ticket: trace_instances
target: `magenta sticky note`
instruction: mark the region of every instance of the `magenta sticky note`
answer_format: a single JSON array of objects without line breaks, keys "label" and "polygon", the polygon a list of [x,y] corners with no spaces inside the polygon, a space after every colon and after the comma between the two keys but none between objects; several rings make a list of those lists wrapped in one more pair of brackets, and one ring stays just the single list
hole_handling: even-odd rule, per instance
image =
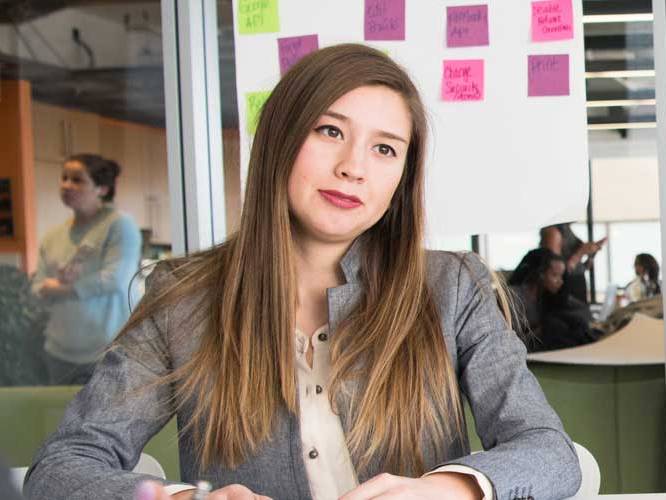
[{"label": "magenta sticky note", "polygon": [[405,40],[405,0],[365,0],[364,21],[364,34],[365,40]]},{"label": "magenta sticky note", "polygon": [[487,5],[474,5],[470,6],[461,6],[447,7],[446,34],[447,32],[447,47],[456,47],[485,46],[489,44],[488,13],[488,9]]},{"label": "magenta sticky note", "polygon": [[484,61],[479,59],[472,60],[444,60],[443,65],[443,73],[441,95],[442,100],[447,101],[479,101],[484,99]]},{"label": "magenta sticky note", "polygon": [[569,78],[569,54],[558,54],[556,55],[532,55],[528,56],[528,96],[557,96],[570,95]]},{"label": "magenta sticky note", "polygon": [[295,64],[303,57],[308,54],[315,51],[319,48],[317,35],[307,35],[303,36],[299,36],[280,38],[278,40],[278,45],[280,68],[281,75],[283,75]]},{"label": "magenta sticky note", "polygon": [[537,42],[544,41],[551,41],[569,39],[573,39],[573,17],[572,0],[545,0],[545,1],[532,1],[532,40]]}]

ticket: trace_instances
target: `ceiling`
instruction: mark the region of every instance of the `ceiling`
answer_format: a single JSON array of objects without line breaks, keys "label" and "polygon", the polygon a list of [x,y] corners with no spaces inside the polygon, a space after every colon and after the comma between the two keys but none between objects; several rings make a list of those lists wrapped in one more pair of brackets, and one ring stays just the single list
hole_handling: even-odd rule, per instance
[{"label": "ceiling", "polygon": [[[64,56],[52,61],[0,50],[0,72],[3,78],[21,78],[31,80],[35,99],[96,112],[109,117],[164,127],[165,120],[159,1],[105,0],[0,0],[0,25],[9,30],[17,26],[22,28],[18,43],[44,45],[49,40],[48,19],[58,19],[61,25],[71,9],[87,13],[108,24],[116,24],[121,35],[159,46],[159,53],[135,54],[132,62],[107,64],[93,44],[101,42],[90,34],[94,29],[81,29],[83,43],[92,47],[88,52],[82,44],[80,52],[89,57],[70,65]],[[651,123],[655,121],[652,33],[652,21],[635,20],[619,17],[616,22],[585,22],[586,80],[589,124],[605,126],[621,123]],[[236,97],[231,0],[218,0],[220,71],[223,127],[237,127]],[[584,16],[651,14],[651,0],[583,0]],[[45,54],[61,52],[77,43],[71,39],[43,49]],[[609,71],[620,72],[607,76]]]}]

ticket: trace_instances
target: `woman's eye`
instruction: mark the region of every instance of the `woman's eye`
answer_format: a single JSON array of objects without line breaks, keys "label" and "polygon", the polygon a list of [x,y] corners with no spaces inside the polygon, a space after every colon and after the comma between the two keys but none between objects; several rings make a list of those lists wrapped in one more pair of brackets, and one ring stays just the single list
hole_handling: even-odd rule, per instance
[{"label": "woman's eye", "polygon": [[329,125],[324,125],[314,129],[319,133],[328,137],[335,138],[342,138],[342,132],[337,127]]},{"label": "woman's eye", "polygon": [[376,149],[381,155],[386,156],[393,156],[393,157],[397,156],[395,150],[391,146],[384,144],[380,144],[374,147],[376,148]]}]

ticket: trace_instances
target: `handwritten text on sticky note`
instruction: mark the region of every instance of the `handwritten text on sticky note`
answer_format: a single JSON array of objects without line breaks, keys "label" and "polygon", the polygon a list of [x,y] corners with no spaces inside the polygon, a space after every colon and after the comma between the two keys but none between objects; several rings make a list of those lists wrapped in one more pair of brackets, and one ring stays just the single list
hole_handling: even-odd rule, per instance
[{"label": "handwritten text on sticky note", "polygon": [[365,0],[364,21],[364,32],[365,40],[405,40],[405,0]]},{"label": "handwritten text on sticky note", "polygon": [[532,1],[532,40],[537,42],[569,39],[573,39],[573,19],[572,0],[545,0],[545,1]]},{"label": "handwritten text on sticky note", "polygon": [[253,135],[256,131],[261,111],[264,105],[271,93],[271,91],[260,91],[254,92],[246,93],[245,97],[246,105],[246,129],[249,135]]},{"label": "handwritten text on sticky note", "polygon": [[283,38],[278,38],[278,44],[280,68],[281,75],[283,75],[304,56],[318,49],[318,35],[307,35],[305,36],[299,36]]},{"label": "handwritten text on sticky note", "polygon": [[278,0],[239,0],[238,13],[238,30],[240,34],[274,33],[279,31]]},{"label": "handwritten text on sticky note", "polygon": [[472,6],[463,6],[447,7],[447,47],[457,47],[484,46],[489,44],[488,25],[488,9],[487,5],[476,5]]},{"label": "handwritten text on sticky note", "polygon": [[528,56],[528,96],[561,96],[570,94],[569,81],[569,54],[558,54],[556,55],[532,55]]},{"label": "handwritten text on sticky note", "polygon": [[441,97],[445,101],[479,101],[484,99],[484,60],[445,60],[443,63],[443,73]]}]

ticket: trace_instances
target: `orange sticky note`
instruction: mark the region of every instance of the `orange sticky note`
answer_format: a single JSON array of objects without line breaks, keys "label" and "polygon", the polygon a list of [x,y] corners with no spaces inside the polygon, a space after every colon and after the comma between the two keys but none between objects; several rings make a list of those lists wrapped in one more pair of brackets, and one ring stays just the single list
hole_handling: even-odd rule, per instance
[{"label": "orange sticky note", "polygon": [[573,17],[572,0],[545,0],[545,1],[532,1],[532,40],[536,42],[561,40],[573,38]]},{"label": "orange sticky note", "polygon": [[442,82],[441,97],[443,101],[480,101],[484,99],[484,61],[480,59],[473,60],[444,60],[443,65],[443,77]]}]

